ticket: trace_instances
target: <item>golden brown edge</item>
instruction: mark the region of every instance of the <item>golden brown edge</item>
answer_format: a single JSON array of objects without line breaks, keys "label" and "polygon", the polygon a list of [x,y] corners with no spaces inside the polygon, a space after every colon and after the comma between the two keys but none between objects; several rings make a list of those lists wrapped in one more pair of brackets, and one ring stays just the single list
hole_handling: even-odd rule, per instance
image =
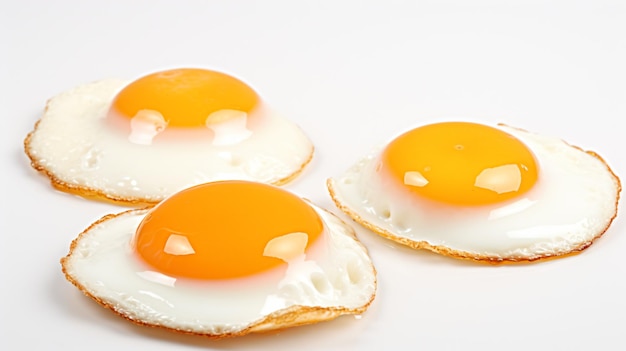
[{"label": "golden brown edge", "polygon": [[[620,179],[613,171],[604,159],[600,155],[593,151],[586,150],[563,141],[569,146],[598,159],[606,168],[615,180],[617,187],[617,193],[615,201],[615,210],[606,227],[590,240],[581,244],[567,252],[552,254],[550,253],[540,254],[530,257],[524,257],[514,256],[508,257],[481,255],[464,251],[456,250],[443,246],[433,245],[425,241],[415,241],[404,237],[400,237],[386,230],[368,222],[355,212],[340,201],[336,193],[334,186],[334,180],[330,177],[326,183],[330,196],[337,208],[353,219],[358,224],[385,238],[396,242],[414,249],[425,249],[435,253],[459,259],[468,260],[483,263],[499,264],[504,263],[519,263],[542,262],[548,260],[577,254],[592,245],[594,241],[601,237],[608,229],[617,215],[618,209],[618,205],[622,188]],[[524,131],[523,129],[515,128]]]},{"label": "golden brown edge", "polygon": [[[285,329],[303,325],[312,324],[331,320],[347,314],[360,314],[366,311],[375,299],[377,288],[377,274],[374,265],[370,265],[374,274],[374,291],[369,300],[363,306],[356,308],[330,307],[318,307],[297,305],[277,311],[265,317],[254,322],[247,327],[237,332],[229,332],[217,334],[203,333],[178,329],[157,325],[134,319],[124,313],[117,311],[112,304],[92,294],[79,282],[70,275],[66,265],[80,241],[91,229],[100,224],[121,215],[132,212],[138,212],[152,208],[146,207],[139,209],[131,209],[115,214],[109,214],[92,223],[71,242],[68,254],[60,259],[63,273],[66,279],[85,295],[95,301],[100,305],[121,317],[137,325],[168,330],[175,333],[200,336],[216,340],[226,338],[241,336],[254,332],[259,333]],[[358,239],[352,227],[348,225],[340,218],[329,211],[323,210],[335,217],[349,228],[351,237],[363,248],[368,255],[367,249]]]}]

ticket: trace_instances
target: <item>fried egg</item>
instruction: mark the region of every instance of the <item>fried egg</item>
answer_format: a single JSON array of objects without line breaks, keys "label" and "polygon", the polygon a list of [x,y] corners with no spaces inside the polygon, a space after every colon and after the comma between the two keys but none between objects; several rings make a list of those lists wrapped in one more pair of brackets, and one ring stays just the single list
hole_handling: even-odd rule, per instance
[{"label": "fried egg", "polygon": [[375,150],[352,166],[341,176],[327,181],[328,189],[336,205],[353,219],[381,236],[416,249],[425,249],[458,258],[493,262],[512,261],[529,261],[565,255],[583,250],[606,231],[616,215],[621,186],[618,178],[600,156],[593,152],[584,151],[561,140],[502,125],[493,127],[470,122],[443,122],[418,127],[400,135],[384,147]]},{"label": "fried egg", "polygon": [[205,182],[231,179],[256,181],[277,185],[281,185],[295,178],[312,159],[313,145],[300,128],[271,109],[251,87],[237,78],[213,70],[184,68],[153,73],[131,82],[111,79],[86,84],[60,94],[49,100],[43,115],[25,141],[25,149],[33,167],[47,175],[56,188],[88,197],[103,198],[122,203],[156,203],[179,190]]},{"label": "fried egg", "polygon": [[153,208],[130,210],[101,218],[84,231],[72,242],[69,254],[60,261],[66,278],[85,294],[112,311],[137,324],[160,327],[179,332],[218,338],[283,328],[329,320],[342,315],[363,313],[373,301],[376,291],[376,272],[365,248],[357,239],[352,229],[337,217],[285,190],[268,184],[244,181],[218,181],[194,186],[172,195]]}]

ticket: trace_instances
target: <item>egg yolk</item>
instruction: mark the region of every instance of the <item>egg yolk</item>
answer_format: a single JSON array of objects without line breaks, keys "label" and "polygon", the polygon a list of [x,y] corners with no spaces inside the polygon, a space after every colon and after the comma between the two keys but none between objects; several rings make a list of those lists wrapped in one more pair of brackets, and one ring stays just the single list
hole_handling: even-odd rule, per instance
[{"label": "egg yolk", "polygon": [[286,191],[267,184],[243,181],[222,181],[202,184],[182,191],[165,200],[151,210],[139,225],[134,240],[135,252],[147,263],[163,274],[175,277],[202,279],[225,279],[245,277],[272,269],[302,254],[323,232],[323,223],[314,209],[300,198]]},{"label": "egg yolk", "polygon": [[258,105],[260,99],[256,92],[243,82],[226,74],[210,70],[185,68],[153,73],[132,82],[119,92],[112,103],[111,110],[122,116],[132,119],[141,111],[156,111],[162,116],[168,126],[177,127],[198,127],[207,125],[207,119],[212,113],[223,110],[233,110],[248,113]]},{"label": "egg yolk", "polygon": [[444,203],[458,205],[488,205],[508,200],[527,192],[537,182],[538,168],[534,155],[521,141],[509,134],[495,128],[479,124],[464,122],[447,122],[428,125],[411,130],[392,141],[383,152],[379,171],[385,171],[405,188],[413,194]]}]

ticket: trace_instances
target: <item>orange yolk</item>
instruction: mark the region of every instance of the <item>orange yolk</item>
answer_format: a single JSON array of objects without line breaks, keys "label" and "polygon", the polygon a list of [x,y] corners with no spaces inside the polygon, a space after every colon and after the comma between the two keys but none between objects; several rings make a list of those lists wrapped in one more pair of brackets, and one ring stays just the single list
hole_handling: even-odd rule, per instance
[{"label": "orange yolk", "polygon": [[151,210],[138,227],[134,240],[135,250],[142,259],[161,273],[172,276],[200,279],[224,279],[245,277],[266,271],[284,263],[290,257],[301,255],[321,234],[324,228],[321,219],[312,207],[298,197],[284,190],[266,184],[242,181],[222,181],[202,184],[182,191],[165,200]]},{"label": "orange yolk", "polygon": [[513,136],[498,129],[474,123],[458,122],[448,122],[428,125],[411,130],[392,141],[383,152],[380,170],[384,170],[413,194],[449,204],[460,205],[481,205],[492,204],[508,200],[520,195],[531,189],[537,180],[538,170],[534,156],[524,144]]},{"label": "orange yolk", "polygon": [[175,69],[151,74],[132,82],[118,93],[113,102],[111,110],[129,119],[135,117],[140,110],[152,110],[160,113],[169,126],[178,127],[194,127],[205,126],[208,115],[221,110],[234,110],[248,113],[258,105],[260,99],[256,92],[243,82],[233,77],[223,73],[204,69]]}]

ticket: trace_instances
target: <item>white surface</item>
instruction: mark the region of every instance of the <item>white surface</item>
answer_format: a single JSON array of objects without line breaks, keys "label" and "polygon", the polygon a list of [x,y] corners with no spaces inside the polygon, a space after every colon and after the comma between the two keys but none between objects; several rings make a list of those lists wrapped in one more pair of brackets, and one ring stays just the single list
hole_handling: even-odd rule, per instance
[{"label": "white surface", "polygon": [[164,349],[233,350],[361,350],[404,349],[441,350],[462,349],[588,349],[623,350],[626,319],[626,227],[621,213],[605,236],[580,255],[531,265],[493,267],[473,264],[398,247],[358,227],[358,235],[368,247],[379,272],[378,297],[365,315],[280,332],[219,341],[173,334],[132,325],[92,302],[64,280],[59,262],[74,237],[96,219],[123,208],[89,201],[52,190],[46,178],[31,170],[21,143],[38,118],[48,97],[79,84],[104,78],[132,78],[161,69],[186,66],[215,68],[230,72],[252,84],[271,103],[299,124],[316,144],[316,153],[310,168],[287,188],[337,213],[323,185],[327,177],[337,175],[368,150],[412,126],[437,120],[461,119],[505,123],[560,138],[600,153],[620,176],[626,173],[626,160],[623,121],[626,111],[626,7],[623,1],[475,1],[473,6],[461,1],[382,1],[376,2],[300,1],[29,1],[1,2],[0,15],[2,51],[0,104],[5,126],[1,138],[3,199],[1,213],[2,303],[0,344],[17,349],[111,350]]}]

